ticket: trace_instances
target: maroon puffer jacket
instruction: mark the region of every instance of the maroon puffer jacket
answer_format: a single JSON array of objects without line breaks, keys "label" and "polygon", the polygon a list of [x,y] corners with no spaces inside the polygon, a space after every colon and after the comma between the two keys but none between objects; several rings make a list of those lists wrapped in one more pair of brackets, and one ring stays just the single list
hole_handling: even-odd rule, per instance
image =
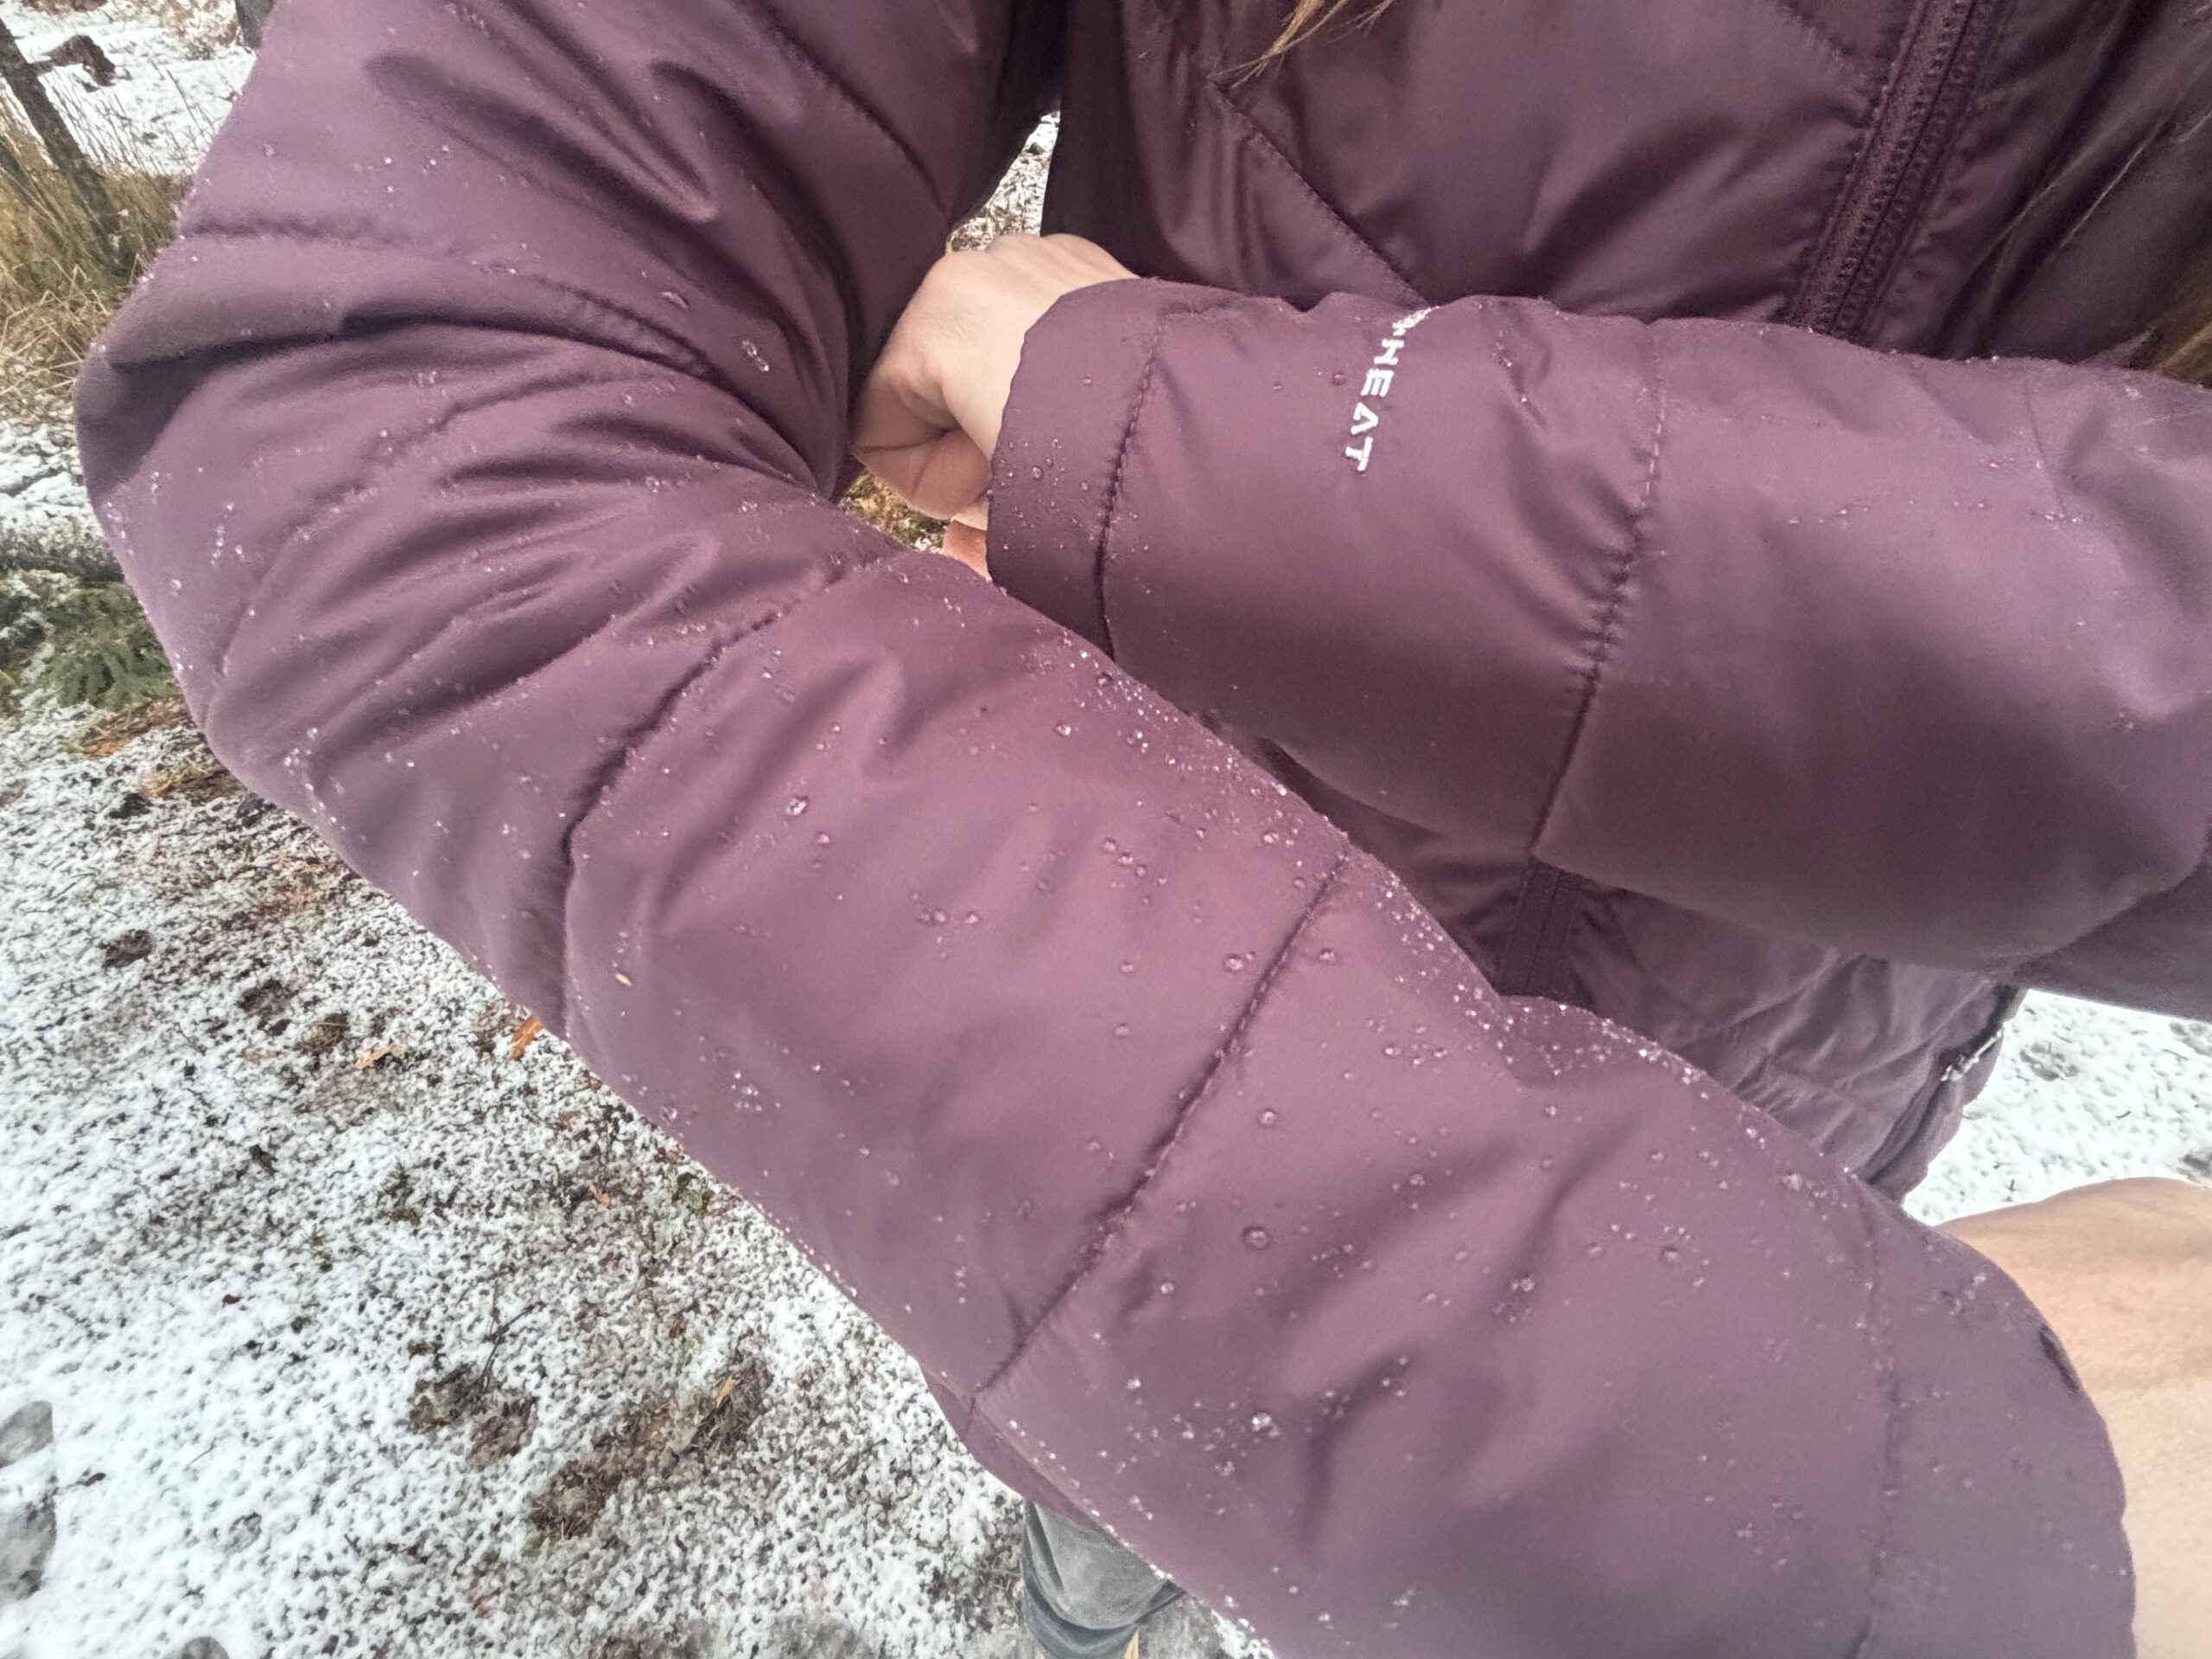
[{"label": "maroon puffer jacket", "polygon": [[[793,1234],[928,1368],[977,1451],[1031,1493],[1092,1513],[1291,1655],[2099,1659],[2128,1652],[2129,1579],[2110,1453],[2056,1344],[2010,1283],[1856,1179],[1903,1184],[1977,1070],[2011,983],[2052,986],[2212,1014],[2212,399],[2114,369],[1883,354],[2125,356],[2208,204],[2212,168],[2177,145],[2128,176],[2053,162],[2100,120],[2120,157],[2171,115],[2152,93],[2184,0],[2095,42],[2075,0],[1416,3],[1247,78],[1275,16],[1242,0],[292,0],[192,197],[184,230],[86,376],[83,435],[104,516],[217,751],[451,939]],[[924,270],[1057,86],[1066,111],[1049,214],[1161,278],[1071,297],[1032,336],[997,464],[993,555],[1015,597],[861,529],[830,506],[855,381]],[[1240,733],[1294,794],[1137,682]]]}]

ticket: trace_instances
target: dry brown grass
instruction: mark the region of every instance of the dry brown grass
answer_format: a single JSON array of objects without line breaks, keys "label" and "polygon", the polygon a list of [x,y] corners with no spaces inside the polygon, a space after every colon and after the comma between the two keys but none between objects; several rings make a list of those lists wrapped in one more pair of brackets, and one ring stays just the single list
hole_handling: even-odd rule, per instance
[{"label": "dry brown grass", "polygon": [[863,474],[846,493],[842,503],[847,511],[875,528],[910,545],[937,551],[942,545],[944,523],[912,509],[872,474]]},{"label": "dry brown grass", "polygon": [[0,115],[0,140],[14,163],[0,161],[0,414],[41,421],[61,414],[85,353],[133,282],[170,235],[186,178],[137,165],[113,134],[79,130],[78,137],[102,175],[120,222],[120,236],[111,241],[28,130]]},{"label": "dry brown grass", "polygon": [[188,57],[206,58],[225,46],[236,44],[239,38],[232,0],[140,0],[136,11],[152,19],[181,44]]},{"label": "dry brown grass", "polygon": [[144,18],[154,22],[180,44],[188,58],[205,58],[239,40],[233,0],[137,0],[120,16],[89,16],[108,13],[107,0],[21,0],[33,12],[65,19],[82,17],[86,26]]}]

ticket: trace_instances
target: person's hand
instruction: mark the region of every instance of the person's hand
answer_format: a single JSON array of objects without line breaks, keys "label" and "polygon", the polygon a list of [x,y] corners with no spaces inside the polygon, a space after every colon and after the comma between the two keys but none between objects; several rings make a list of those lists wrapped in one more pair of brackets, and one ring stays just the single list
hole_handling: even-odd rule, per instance
[{"label": "person's hand", "polygon": [[1963,1218],[1944,1229],[2001,1267],[2025,1292],[2065,1346],[2089,1397],[2105,1417],[2126,1488],[2126,1529],[2136,1564],[2138,1659],[2212,1659],[2212,1194],[2176,1179],[2103,1182],[2048,1199]]},{"label": "person's hand", "polygon": [[946,551],[979,568],[991,456],[1027,331],[1058,298],[1077,289],[1133,276],[1103,249],[1078,236],[1003,236],[986,250],[949,253],[932,267],[898,322],[860,393],[853,438],[855,455],[884,484],[921,512],[959,522],[948,527]]}]

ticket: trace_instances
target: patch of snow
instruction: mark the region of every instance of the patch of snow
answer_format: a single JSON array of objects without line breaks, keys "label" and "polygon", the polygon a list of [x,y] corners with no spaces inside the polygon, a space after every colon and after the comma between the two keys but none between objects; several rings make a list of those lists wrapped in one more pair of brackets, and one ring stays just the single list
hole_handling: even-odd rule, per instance
[{"label": "patch of snow", "polygon": [[100,160],[126,160],[150,170],[189,171],[197,162],[244,82],[254,59],[242,46],[220,46],[204,55],[192,56],[148,10],[118,3],[60,16],[30,10],[18,0],[0,0],[0,14],[28,58],[39,59],[74,35],[88,35],[107,55],[118,73],[109,86],[97,86],[88,71],[74,66],[54,69],[43,77],[47,90],[82,144]]},{"label": "patch of snow", "polygon": [[29,425],[0,416],[0,537],[16,533],[29,537],[98,535],[73,443],[65,427]]},{"label": "patch of snow", "polygon": [[957,249],[986,248],[1001,235],[1014,232],[1034,234],[1039,231],[1050,168],[1058,134],[1058,113],[1046,116],[1031,133],[986,206],[954,231],[949,241]]},{"label": "patch of snow", "polygon": [[2007,1033],[2005,1058],[1989,1089],[1968,1109],[1960,1130],[1907,1205],[1911,1212],[1929,1222],[2035,1199],[2090,1181],[2145,1175],[2181,1176],[2212,1186],[2212,1026],[2039,995],[2031,998]]}]

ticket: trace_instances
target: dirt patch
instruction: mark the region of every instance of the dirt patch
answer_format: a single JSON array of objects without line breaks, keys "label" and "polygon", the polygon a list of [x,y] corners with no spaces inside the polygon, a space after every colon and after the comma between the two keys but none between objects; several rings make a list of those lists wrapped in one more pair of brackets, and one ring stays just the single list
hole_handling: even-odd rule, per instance
[{"label": "dirt patch", "polygon": [[563,1463],[545,1485],[530,1499],[524,1512],[531,1545],[582,1536],[589,1531],[613,1496],[655,1466],[664,1446],[672,1406],[665,1397],[634,1402],[594,1438],[589,1450]]},{"label": "dirt patch", "polygon": [[392,1169],[379,1193],[377,1213],[379,1218],[413,1225],[421,1223],[422,1214],[412,1174],[402,1165]]},{"label": "dirt patch", "polygon": [[671,1199],[675,1205],[697,1218],[703,1218],[710,1207],[711,1197],[707,1183],[697,1174],[687,1170],[677,1176],[672,1186]]},{"label": "dirt patch", "polygon": [[932,1567],[925,1586],[931,1601],[948,1612],[953,1619],[986,1629],[1002,1609],[1015,1603],[1020,1584],[1019,1554],[1023,1529],[1020,1510],[1009,1507],[1001,1515],[973,1567],[951,1558]]},{"label": "dirt patch", "polygon": [[649,1631],[628,1631],[610,1633],[591,1646],[588,1659],[711,1659],[715,1647],[710,1637],[702,1630],[671,1634]]},{"label": "dirt patch", "polygon": [[470,1428],[466,1459],[471,1467],[482,1468],[514,1454],[529,1439],[536,1420],[537,1403],[531,1395],[498,1383],[487,1363],[454,1366],[416,1383],[407,1421],[411,1428],[427,1434],[461,1426]]},{"label": "dirt patch", "polygon": [[820,1613],[779,1618],[771,1630],[766,1647],[758,1650],[760,1659],[879,1659],[879,1650],[857,1630],[842,1621]]},{"label": "dirt patch", "polygon": [[532,1019],[526,1010],[505,999],[488,1001],[478,1008],[469,1025],[470,1046],[478,1054],[488,1058],[502,1052],[512,1052],[516,1037]]},{"label": "dirt patch", "polygon": [[754,1426],[766,1410],[767,1376],[758,1361],[745,1357],[734,1360],[715,1388],[692,1403],[697,1416],[690,1433],[670,1460],[690,1459],[709,1465],[734,1453],[749,1440]]},{"label": "dirt patch", "polygon": [[350,1014],[341,1010],[323,1014],[295,1045],[296,1051],[312,1059],[321,1059],[344,1046],[351,1035]]},{"label": "dirt patch", "polygon": [[535,1421],[536,1403],[529,1395],[516,1393],[506,1395],[480,1417],[472,1434],[467,1459],[472,1467],[482,1468],[514,1454],[528,1440]]},{"label": "dirt patch", "polygon": [[102,943],[102,967],[108,969],[116,969],[138,962],[150,955],[154,948],[154,938],[149,930],[140,928],[126,931]]},{"label": "dirt patch", "polygon": [[594,1437],[588,1451],[564,1462],[528,1503],[524,1512],[531,1548],[589,1533],[607,1505],[624,1488],[649,1478],[665,1481],[692,1478],[721,1465],[745,1448],[766,1407],[767,1373],[751,1356],[734,1355],[715,1384],[680,1401],[662,1394],[633,1402]]},{"label": "dirt patch", "polygon": [[296,989],[273,976],[260,982],[240,995],[237,1006],[255,1023],[264,1035],[272,1037],[283,1034],[290,1023],[285,1014],[297,996]]},{"label": "dirt patch", "polygon": [[78,734],[74,744],[79,753],[90,759],[105,759],[149,732],[188,725],[185,706],[181,697],[162,697],[119,714],[105,714],[89,722]]},{"label": "dirt patch", "polygon": [[[269,881],[244,909],[225,918],[224,925],[229,930],[254,931],[296,920],[346,890],[357,880],[340,859],[320,852],[294,852],[287,849],[268,860]],[[241,828],[249,829],[260,815],[271,809],[257,798],[249,796],[240,804]]]},{"label": "dirt patch", "polygon": [[137,785],[137,792],[151,801],[173,801],[202,804],[245,793],[244,786],[210,754],[148,773]]}]

